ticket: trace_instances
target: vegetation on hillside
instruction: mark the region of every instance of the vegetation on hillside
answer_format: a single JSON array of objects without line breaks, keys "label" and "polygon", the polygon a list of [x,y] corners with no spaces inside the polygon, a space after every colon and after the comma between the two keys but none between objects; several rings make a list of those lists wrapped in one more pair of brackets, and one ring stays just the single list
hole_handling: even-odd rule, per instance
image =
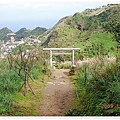
[{"label": "vegetation on hillside", "polygon": [[34,28],[36,29],[31,30],[25,29],[27,28],[22,28],[14,34],[16,34],[16,39],[19,40],[23,38],[29,37],[34,38],[35,38],[42,34],[46,31],[48,30],[45,28],[39,27]]},{"label": "vegetation on hillside", "polygon": [[[16,40],[21,40],[23,38],[32,37],[30,38],[35,38],[42,34],[46,31],[48,30],[46,28],[38,27],[34,28],[36,29],[31,30],[25,29],[27,28],[22,28],[15,33],[16,34],[15,39]],[[12,31],[6,27],[5,27],[1,29],[0,30],[0,40],[5,41],[11,40],[10,39],[7,35],[9,33],[13,33],[13,31]]]},{"label": "vegetation on hillside", "polygon": [[22,38],[30,37],[34,38],[35,36],[35,38],[42,34],[46,31],[48,30],[46,28],[36,27],[35,29],[31,30],[29,30],[25,28],[22,28],[14,34],[16,34],[16,39],[18,39],[18,40]]},{"label": "vegetation on hillside", "polygon": [[[116,49],[117,45],[117,42],[115,41],[119,41],[119,25],[120,19],[119,17],[120,15],[118,15],[120,10],[118,9],[120,8],[119,4],[115,5],[112,5],[104,6],[101,8],[93,9],[89,11],[91,11],[91,15],[90,16],[86,13],[87,14],[81,13],[76,13],[72,16],[70,16],[60,20],[56,26],[47,33],[43,35],[40,39],[42,42],[42,44],[41,45],[45,47],[80,47],[84,54],[83,53],[83,57],[92,57],[96,54],[98,54],[98,52],[105,55],[109,54],[113,54]],[[100,11],[98,12],[97,13],[94,11]],[[112,26],[113,27],[115,28],[113,30]],[[96,14],[92,14],[92,13],[96,13]],[[113,21],[114,19],[114,23]]]},{"label": "vegetation on hillside", "polygon": [[32,30],[27,30],[26,28],[22,28],[14,34],[16,34],[16,37],[18,40],[26,37],[30,36],[30,31]]},{"label": "vegetation on hillside", "polygon": [[8,39],[7,35],[8,33],[12,33],[12,31],[6,27],[5,27],[1,29],[0,30],[0,40],[4,40],[3,39],[6,41]]},{"label": "vegetation on hillside", "polygon": [[[98,32],[97,41],[99,36],[99,41],[103,42],[99,35],[100,34],[105,33],[103,26],[103,25],[108,23],[114,19],[119,22],[119,12],[115,12],[115,11],[119,11],[120,5],[119,7],[119,3],[118,5],[109,5],[101,8],[95,9],[92,10],[92,13],[96,11],[97,10],[102,11],[98,14],[94,14],[90,16],[88,16],[82,13],[76,13],[72,16],[67,17],[59,21],[54,28],[49,31],[51,32],[49,32],[42,37],[40,38],[42,42],[42,46],[53,47],[76,47],[76,43],[77,45],[78,46],[83,46],[84,42],[89,41],[91,41],[90,37],[95,33],[93,32]],[[110,43],[113,40],[112,35],[109,39]],[[107,32],[105,36],[109,36],[111,34],[107,34]],[[113,15],[113,14],[117,17],[112,17]],[[64,43],[64,44],[61,43],[65,42]],[[115,18],[118,17],[117,19]]]}]

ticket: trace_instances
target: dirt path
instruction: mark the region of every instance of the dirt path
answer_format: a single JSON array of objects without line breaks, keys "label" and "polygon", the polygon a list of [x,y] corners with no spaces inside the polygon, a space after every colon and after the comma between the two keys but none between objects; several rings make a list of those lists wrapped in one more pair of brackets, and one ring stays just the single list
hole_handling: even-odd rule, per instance
[{"label": "dirt path", "polygon": [[74,97],[74,93],[73,86],[70,82],[69,75],[69,70],[65,70],[61,69],[63,70],[55,70],[52,75],[52,79],[49,81],[51,82],[47,82],[44,88],[44,90],[43,95],[44,95],[42,103],[40,107],[40,115],[43,116],[64,116],[65,114],[70,108],[72,104]]}]

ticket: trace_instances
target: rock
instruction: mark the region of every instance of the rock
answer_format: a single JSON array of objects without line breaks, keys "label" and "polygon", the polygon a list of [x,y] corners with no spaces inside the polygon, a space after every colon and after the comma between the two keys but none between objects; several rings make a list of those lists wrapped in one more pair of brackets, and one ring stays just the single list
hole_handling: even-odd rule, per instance
[{"label": "rock", "polygon": [[49,97],[51,95],[47,94],[45,95]]},{"label": "rock", "polygon": [[55,83],[51,82],[47,82],[47,84],[52,84],[53,85]]}]

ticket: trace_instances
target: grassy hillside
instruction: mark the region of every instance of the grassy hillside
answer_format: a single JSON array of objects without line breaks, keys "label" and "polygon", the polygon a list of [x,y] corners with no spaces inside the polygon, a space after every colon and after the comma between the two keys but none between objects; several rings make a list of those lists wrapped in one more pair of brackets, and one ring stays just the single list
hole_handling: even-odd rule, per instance
[{"label": "grassy hillside", "polygon": [[101,54],[113,53],[116,48],[117,44],[118,43],[114,40],[114,36],[113,34],[106,31],[103,26],[107,23],[113,19],[112,15],[119,17],[116,19],[119,23],[120,18],[119,20],[120,15],[118,16],[120,10],[120,5],[119,4],[117,5],[110,5],[104,6],[100,8],[94,9],[88,9],[81,13],[76,13],[72,16],[69,16],[62,19],[50,30],[41,36],[39,36],[39,39],[41,39],[42,43],[41,45],[45,47],[79,47],[85,52],[85,56],[89,56],[89,57],[95,54],[99,54],[101,51]]}]

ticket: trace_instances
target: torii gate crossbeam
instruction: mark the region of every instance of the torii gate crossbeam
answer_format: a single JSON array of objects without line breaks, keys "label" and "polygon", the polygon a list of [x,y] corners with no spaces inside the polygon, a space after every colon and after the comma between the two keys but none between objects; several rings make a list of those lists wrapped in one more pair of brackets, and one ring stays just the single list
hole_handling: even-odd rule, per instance
[{"label": "torii gate crossbeam", "polygon": [[[71,55],[72,53],[72,66],[74,66],[74,50],[80,50],[80,48],[43,48],[43,50],[47,50],[50,51],[50,65],[52,68],[52,56],[55,55],[66,54]],[[71,53],[53,53],[53,51],[55,51],[56,49],[57,51],[60,50],[71,50],[73,52]]]}]

